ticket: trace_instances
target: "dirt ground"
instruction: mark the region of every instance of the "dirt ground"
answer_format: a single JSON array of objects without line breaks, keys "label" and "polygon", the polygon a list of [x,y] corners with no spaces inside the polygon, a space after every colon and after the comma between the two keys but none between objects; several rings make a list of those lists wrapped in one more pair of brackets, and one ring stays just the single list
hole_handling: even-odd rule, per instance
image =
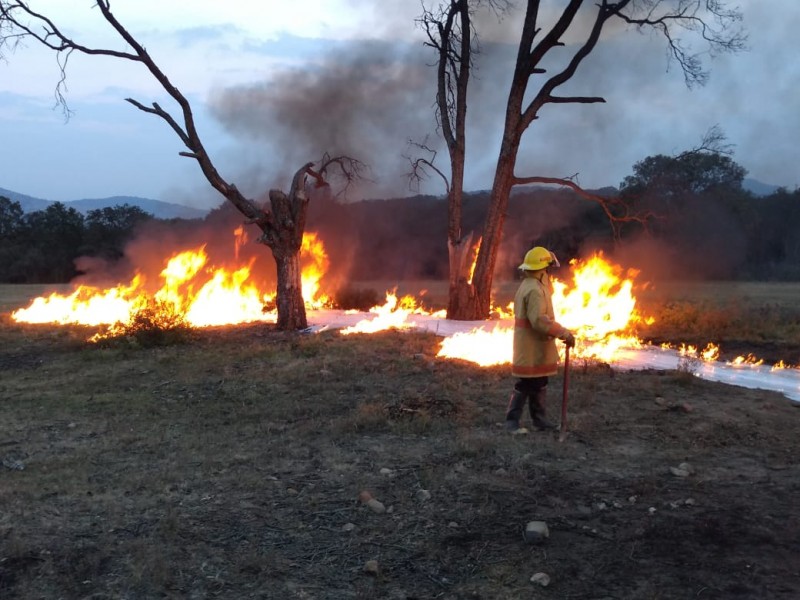
[{"label": "dirt ground", "polygon": [[[512,381],[505,367],[487,369],[435,358],[438,341],[433,335],[389,332],[372,336],[285,335],[260,326],[204,332],[181,344],[153,348],[85,344],[77,334],[1,323],[0,333],[0,598],[81,598],[524,599],[800,599],[800,434],[798,405],[775,393],[705,382],[684,371],[620,372],[608,366],[577,362],[570,373],[569,436],[561,443],[557,433],[505,434],[500,424]],[[550,537],[527,542],[523,532],[530,521],[545,521]],[[550,380],[550,413],[558,421],[563,378]],[[530,579],[541,572],[549,579],[547,587]]]}]

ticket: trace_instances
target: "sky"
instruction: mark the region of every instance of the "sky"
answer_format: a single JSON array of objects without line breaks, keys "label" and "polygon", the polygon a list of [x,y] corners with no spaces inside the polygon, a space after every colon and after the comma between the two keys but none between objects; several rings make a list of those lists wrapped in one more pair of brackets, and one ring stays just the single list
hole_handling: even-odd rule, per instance
[{"label": "sky", "polygon": [[[208,0],[114,0],[112,12],[147,49],[172,82],[190,99],[202,141],[222,176],[252,198],[260,198],[271,187],[287,188],[295,169],[328,153],[353,155],[370,165],[369,179],[347,196],[351,199],[445,193],[441,180],[433,177],[416,188],[408,188],[408,157],[419,152],[409,141],[438,149],[436,164],[446,170],[446,157],[433,115],[434,81],[433,57],[415,23],[421,8],[417,0],[280,0],[212,2]],[[748,51],[703,58],[711,76],[706,86],[687,89],[678,65],[669,62],[662,38],[612,27],[562,92],[606,98],[603,104],[546,106],[524,137],[516,175],[573,176],[586,188],[618,186],[637,161],[654,154],[676,154],[698,145],[704,133],[718,125],[749,178],[794,190],[800,183],[798,134],[800,130],[799,5],[796,0],[733,0],[743,10]],[[129,96],[148,106],[155,101],[171,111],[176,108],[144,66],[112,58],[72,54],[68,64],[65,97],[71,112],[68,120],[54,99],[60,71],[54,54],[30,42],[13,50],[5,48],[0,66],[0,188],[48,200],[139,196],[201,208],[217,206],[223,199],[211,189],[194,161],[177,155],[185,147],[165,122],[124,102]],[[471,83],[466,179],[467,190],[490,189],[521,16],[516,11],[499,20],[492,14],[479,15],[482,51]],[[31,3],[84,45],[121,49],[125,47],[89,0],[35,0]]]}]

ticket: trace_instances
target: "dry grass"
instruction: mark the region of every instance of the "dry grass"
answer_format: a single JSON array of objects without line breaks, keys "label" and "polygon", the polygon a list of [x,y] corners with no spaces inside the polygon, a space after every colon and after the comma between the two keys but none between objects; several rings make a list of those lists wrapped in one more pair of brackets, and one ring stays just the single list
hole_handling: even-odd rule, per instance
[{"label": "dry grass", "polygon": [[[800,592],[795,545],[800,526],[795,505],[800,445],[796,432],[797,408],[776,394],[709,383],[684,372],[619,373],[604,365],[577,363],[570,379],[570,438],[562,444],[552,435],[507,436],[499,425],[512,382],[505,368],[482,369],[462,362],[435,359],[439,340],[433,335],[390,332],[369,336],[285,334],[263,325],[203,330],[177,345],[86,344],[87,328],[15,325],[3,314],[0,325],[0,598],[389,598],[563,598],[567,597],[672,598],[795,598]],[[544,547],[526,545],[520,536],[527,520],[547,520],[552,536]],[[391,511],[376,515],[357,501],[361,490],[368,490]],[[670,475],[669,468],[686,460],[695,466],[698,475],[683,480]],[[553,577],[550,589],[535,588],[528,579],[539,570]],[[561,376],[551,381],[550,411],[558,412]],[[362,571],[367,560],[379,561],[376,576]]]}]

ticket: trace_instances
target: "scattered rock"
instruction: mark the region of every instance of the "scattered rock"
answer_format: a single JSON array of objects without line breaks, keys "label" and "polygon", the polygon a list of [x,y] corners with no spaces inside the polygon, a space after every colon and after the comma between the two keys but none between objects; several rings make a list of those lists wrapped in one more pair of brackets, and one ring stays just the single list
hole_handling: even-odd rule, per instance
[{"label": "scattered rock", "polygon": [[356,525],[351,522],[348,522],[342,526],[342,530],[346,532],[349,532],[354,530]]},{"label": "scattered rock", "polygon": [[628,502],[632,504],[636,503],[638,499],[639,498],[635,495],[628,497]]},{"label": "scattered rock", "polygon": [[7,456],[2,459],[2,465],[7,468],[11,470],[15,470],[20,471],[24,470],[26,465],[22,460],[17,458],[13,456]]},{"label": "scattered rock", "polygon": [[359,493],[359,501],[364,505],[377,514],[381,514],[386,512],[386,508],[385,505],[373,497],[371,493],[367,490],[364,490]]},{"label": "scattered rock", "polygon": [[530,581],[543,587],[547,587],[550,583],[550,576],[543,572],[538,572],[531,577]]},{"label": "scattered rock", "polygon": [[416,493],[416,499],[420,502],[425,502],[431,499],[431,492],[425,489],[419,489]]},{"label": "scattered rock", "polygon": [[685,505],[689,506],[693,506],[697,503],[696,502],[693,498],[687,498],[684,502]]},{"label": "scattered rock", "polygon": [[381,514],[386,512],[386,508],[384,504],[377,500],[378,499],[370,498],[365,504],[371,511],[377,514]]},{"label": "scattered rock", "polygon": [[379,574],[379,564],[377,560],[368,560],[365,564],[363,568],[363,572],[369,575],[375,576]]},{"label": "scattered rock", "polygon": [[547,525],[544,521],[532,521],[527,523],[524,534],[524,540],[528,543],[541,543],[549,537],[549,529]]},{"label": "scattered rock", "polygon": [[448,527],[453,528],[458,528],[459,526],[458,522],[452,521],[448,523]]},{"label": "scattered rock", "polygon": [[656,513],[657,511],[658,510],[654,507],[649,507],[648,510],[649,514],[652,515]]},{"label": "scattered rock", "polygon": [[393,474],[393,471],[390,469],[385,467],[380,469],[379,473],[382,475],[388,476]]},{"label": "scattered rock", "polygon": [[695,470],[694,469],[689,463],[685,462],[682,462],[678,467],[678,468],[687,472],[690,474],[694,474]]},{"label": "scattered rock", "polygon": [[492,472],[496,475],[507,475],[507,471],[503,468],[501,467]]},{"label": "scattered rock", "polygon": [[679,467],[670,467],[670,472],[677,477],[688,477],[691,473],[687,470],[683,469]]}]

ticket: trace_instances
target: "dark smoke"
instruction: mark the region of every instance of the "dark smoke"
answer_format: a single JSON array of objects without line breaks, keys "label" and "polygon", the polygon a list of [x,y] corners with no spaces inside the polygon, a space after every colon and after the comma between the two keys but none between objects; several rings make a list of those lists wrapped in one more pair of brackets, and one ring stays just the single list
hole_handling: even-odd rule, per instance
[{"label": "dark smoke", "polygon": [[326,153],[332,156],[345,155],[358,159],[369,166],[371,181],[362,182],[358,190],[349,192],[351,198],[400,196],[408,193],[408,162],[404,157],[409,139],[421,140],[435,131],[432,106],[434,72],[428,67],[421,48],[376,41],[366,41],[339,47],[309,66],[281,73],[259,84],[230,88],[217,92],[211,103],[214,116],[235,136],[261,147],[267,158],[260,162],[270,174],[262,177],[268,187],[286,187],[294,172],[306,162],[318,160]]}]

